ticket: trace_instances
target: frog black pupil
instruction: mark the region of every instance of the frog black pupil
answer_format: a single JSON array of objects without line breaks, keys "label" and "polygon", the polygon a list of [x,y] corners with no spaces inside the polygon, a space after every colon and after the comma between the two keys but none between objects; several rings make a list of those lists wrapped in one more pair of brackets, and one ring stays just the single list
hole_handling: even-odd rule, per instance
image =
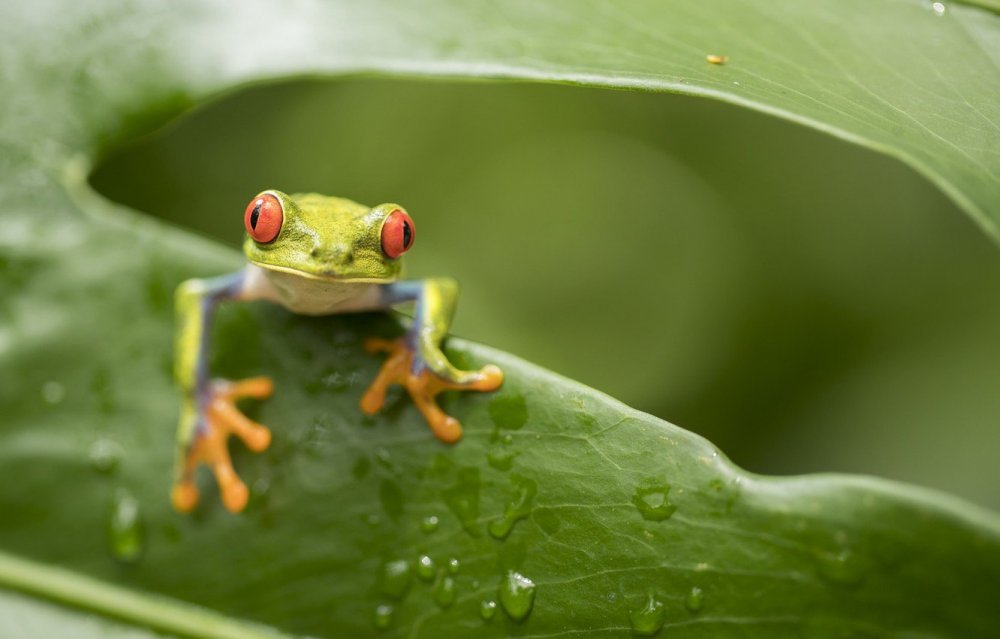
[{"label": "frog black pupil", "polygon": [[264,201],[258,201],[255,206],[251,214],[250,219],[250,225],[253,230],[255,230],[259,217],[260,212]]},{"label": "frog black pupil", "polygon": [[405,221],[403,223],[403,245],[404,249],[409,247],[412,239],[412,231],[409,222]]}]

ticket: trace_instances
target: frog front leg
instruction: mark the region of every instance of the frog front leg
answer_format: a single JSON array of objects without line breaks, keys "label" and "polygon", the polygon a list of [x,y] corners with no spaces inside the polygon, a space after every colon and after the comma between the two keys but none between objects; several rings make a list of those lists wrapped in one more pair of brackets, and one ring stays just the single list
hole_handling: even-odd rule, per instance
[{"label": "frog front leg", "polygon": [[267,428],[246,418],[235,405],[236,400],[247,397],[267,398],[274,388],[269,378],[260,377],[239,381],[212,379],[208,373],[211,320],[219,303],[226,300],[244,300],[257,298],[248,269],[211,279],[193,279],[183,282],[176,291],[177,332],[175,376],[182,392],[182,406],[178,431],[174,483],[171,496],[174,507],[181,512],[191,511],[198,502],[198,490],[194,481],[194,474],[200,464],[205,464],[212,470],[219,485],[223,503],[230,512],[240,512],[247,502],[248,490],[233,469],[227,447],[229,437],[236,434],[252,451],[261,452],[270,445],[271,435]]},{"label": "frog front leg", "polygon": [[462,428],[458,420],[444,413],[437,404],[435,396],[444,390],[461,390],[494,391],[502,384],[503,374],[496,365],[487,365],[477,371],[462,371],[453,366],[441,350],[440,345],[447,333],[453,316],[457,297],[457,283],[452,279],[442,278],[421,281],[397,282],[383,287],[383,301],[387,307],[406,302],[416,301],[413,323],[406,335],[396,340],[369,338],[365,340],[365,349],[372,353],[384,352],[390,354],[380,371],[361,399],[361,408],[367,414],[373,414],[383,407],[388,386],[394,383],[404,386],[428,423],[436,437],[447,443],[453,443],[462,436]]}]

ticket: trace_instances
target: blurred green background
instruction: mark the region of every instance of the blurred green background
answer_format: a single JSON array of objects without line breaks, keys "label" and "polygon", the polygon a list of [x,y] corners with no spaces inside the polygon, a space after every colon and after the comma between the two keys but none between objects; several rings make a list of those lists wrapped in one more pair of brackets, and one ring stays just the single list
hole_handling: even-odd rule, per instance
[{"label": "blurred green background", "polygon": [[396,200],[414,216],[419,239],[407,259],[408,276],[453,275],[464,287],[453,332],[519,355],[705,436],[749,470],[774,474],[826,471],[863,472],[939,488],[1000,509],[1000,432],[1000,255],[993,244],[936,189],[901,163],[796,125],[726,104],[686,97],[553,86],[356,79],[339,82],[302,81],[255,87],[219,99],[105,160],[92,175],[93,186],[111,198],[235,245],[241,240],[244,204],[262,188],[337,194],[370,204]]}]

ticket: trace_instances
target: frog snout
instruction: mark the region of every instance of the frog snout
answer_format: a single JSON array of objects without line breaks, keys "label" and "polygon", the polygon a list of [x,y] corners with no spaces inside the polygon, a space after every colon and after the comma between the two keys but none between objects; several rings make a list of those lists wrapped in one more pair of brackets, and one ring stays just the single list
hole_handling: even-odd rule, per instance
[{"label": "frog snout", "polygon": [[340,244],[331,246],[317,246],[312,249],[310,254],[313,259],[320,262],[340,264],[348,264],[354,261],[354,256],[353,251],[349,245]]}]

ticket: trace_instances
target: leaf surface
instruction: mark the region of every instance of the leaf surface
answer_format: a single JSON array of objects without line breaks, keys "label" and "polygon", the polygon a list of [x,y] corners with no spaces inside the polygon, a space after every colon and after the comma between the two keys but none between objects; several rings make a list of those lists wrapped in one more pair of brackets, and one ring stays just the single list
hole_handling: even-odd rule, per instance
[{"label": "leaf surface", "polygon": [[[989,636],[996,624],[995,602],[1000,586],[1000,525],[996,516],[940,495],[870,479],[830,476],[772,479],[742,473],[704,439],[503,353],[454,339],[451,355],[466,366],[498,362],[509,377],[498,395],[451,397],[445,405],[465,423],[466,437],[454,448],[435,442],[412,406],[400,396],[376,419],[361,418],[356,401],[378,364],[360,351],[362,335],[397,333],[397,321],[382,316],[304,318],[259,305],[225,308],[217,324],[214,371],[227,376],[272,375],[279,393],[251,411],[276,432],[271,451],[261,457],[236,452],[236,463],[252,487],[251,505],[241,518],[224,513],[209,489],[203,508],[187,519],[171,512],[167,499],[177,402],[171,378],[172,290],[182,280],[238,268],[238,254],[105,201],[89,190],[84,178],[96,155],[162,122],[182,108],[243,83],[295,74],[376,73],[526,79],[684,92],[715,97],[777,113],[895,155],[926,173],[994,235],[998,216],[996,16],[974,8],[950,6],[942,17],[918,2],[873,3],[703,3],[693,7],[637,2],[612,11],[601,4],[507,2],[488,6],[432,2],[415,10],[384,3],[298,3],[284,13],[260,3],[235,14],[224,3],[176,3],[167,10],[136,3],[7,5],[2,12],[3,101],[0,122],[4,234],[0,242],[0,502],[2,551],[155,598],[195,603],[230,618],[297,634],[336,636],[383,636],[629,636],[633,630],[675,636]],[[30,592],[164,629],[150,618],[128,613],[127,596],[101,607],[85,596],[61,596],[40,571]],[[20,589],[29,567],[2,564],[0,584]],[[37,605],[6,596],[2,605],[27,610]],[[726,65],[708,64],[706,54],[729,55]]]}]

